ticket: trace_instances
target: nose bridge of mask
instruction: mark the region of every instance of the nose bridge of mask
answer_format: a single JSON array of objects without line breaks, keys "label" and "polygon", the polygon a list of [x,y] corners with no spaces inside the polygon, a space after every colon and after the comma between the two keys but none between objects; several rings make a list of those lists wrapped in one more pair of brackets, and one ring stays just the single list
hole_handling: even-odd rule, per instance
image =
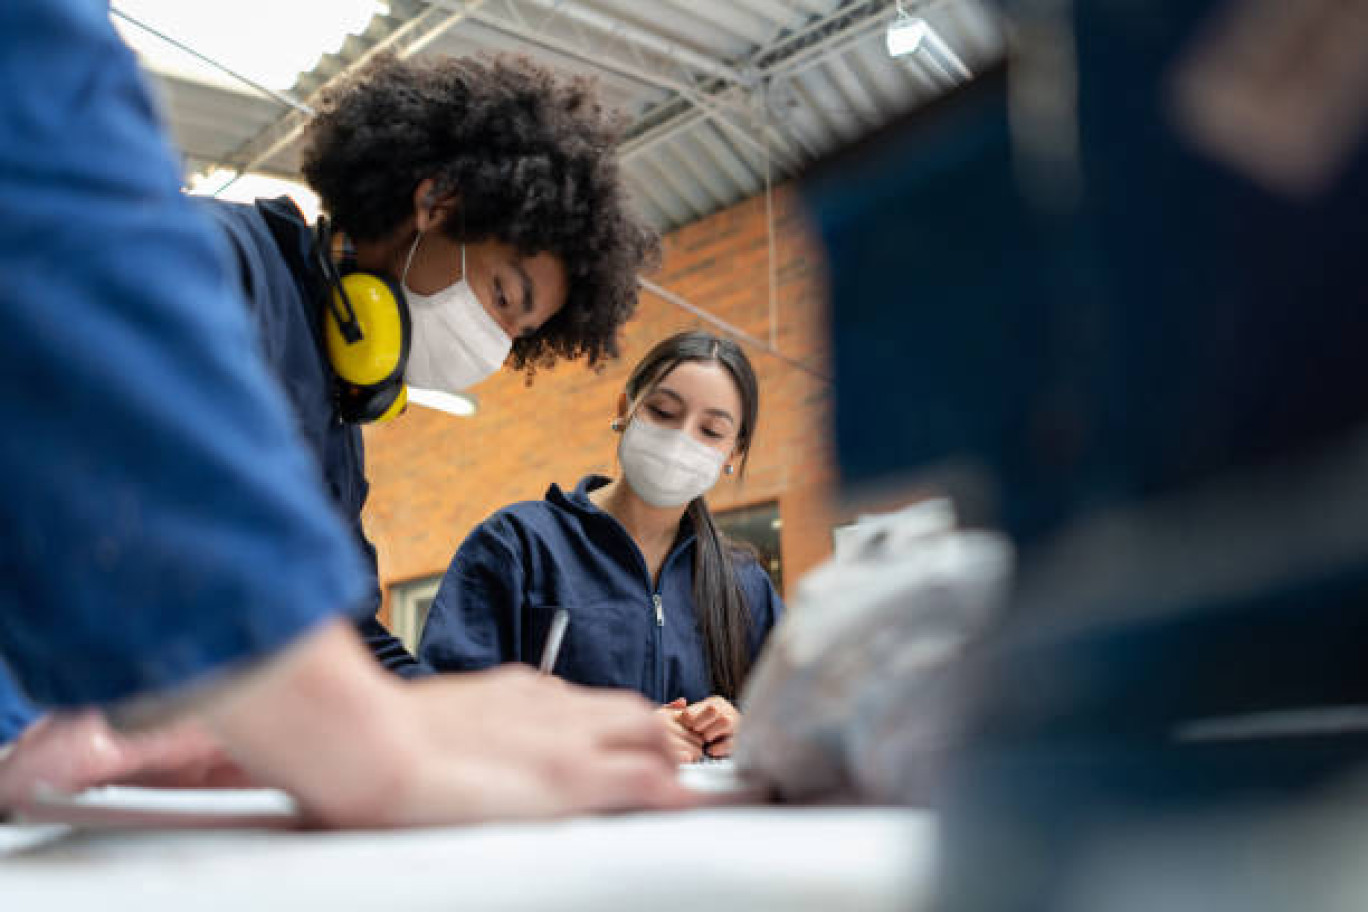
[{"label": "nose bridge of mask", "polygon": [[[502,350],[501,363],[511,349],[512,343],[511,337],[483,304],[467,281],[463,278],[473,306],[470,315],[472,319],[471,331],[481,337],[477,342],[482,349],[491,351]],[[463,264],[463,277],[465,273]]]},{"label": "nose bridge of mask", "polygon": [[459,296],[464,307],[443,308],[431,316],[443,324],[446,331],[463,344],[474,354],[480,354],[492,362],[497,351],[502,351],[497,360],[500,366],[511,348],[512,339],[480,301],[469,281],[466,243],[461,243],[461,274],[459,279],[446,288],[431,295],[420,295],[410,289],[406,281],[417,248],[424,235],[421,231],[414,241],[407,256],[401,282],[414,307],[430,307],[453,301]]},{"label": "nose bridge of mask", "polygon": [[724,458],[722,454],[694,439],[686,430],[662,427],[638,416],[633,422],[650,444],[650,451],[662,465],[680,471],[690,471],[711,470],[714,464],[720,465]]},{"label": "nose bridge of mask", "polygon": [[[655,388],[648,388],[633,402],[629,402],[625,418],[628,426],[638,422],[656,432],[673,435],[673,438],[683,442],[679,445],[692,452],[696,456],[705,457],[710,461],[715,460],[720,465],[726,461],[726,454],[720,453],[714,448],[699,441],[685,428],[668,428],[655,424],[640,414],[646,400]],[[656,437],[659,442],[664,443],[665,437]]]}]

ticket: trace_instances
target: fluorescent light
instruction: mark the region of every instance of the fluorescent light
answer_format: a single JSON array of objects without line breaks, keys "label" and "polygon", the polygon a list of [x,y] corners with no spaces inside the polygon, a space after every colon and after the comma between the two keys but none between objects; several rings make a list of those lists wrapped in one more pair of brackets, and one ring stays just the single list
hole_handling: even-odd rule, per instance
[{"label": "fluorescent light", "polygon": [[473,416],[477,410],[477,404],[474,397],[464,393],[450,393],[443,391],[416,388],[409,386],[407,394],[409,403],[461,417]]},{"label": "fluorescent light", "polygon": [[930,27],[924,20],[907,17],[900,17],[887,29],[886,44],[888,54],[892,57],[899,57],[916,52],[921,46]]},{"label": "fluorescent light", "polygon": [[972,78],[972,73],[963,61],[925,19],[909,16],[900,9],[897,17],[886,32],[886,48],[891,57],[898,58],[916,55],[935,70],[941,73],[953,83],[965,82]]}]

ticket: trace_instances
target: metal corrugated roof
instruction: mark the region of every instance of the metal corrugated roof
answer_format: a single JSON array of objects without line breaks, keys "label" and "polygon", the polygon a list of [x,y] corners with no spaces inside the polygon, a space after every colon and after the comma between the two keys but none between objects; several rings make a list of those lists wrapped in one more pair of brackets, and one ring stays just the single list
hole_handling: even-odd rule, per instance
[{"label": "metal corrugated roof", "polygon": [[[534,57],[560,70],[598,77],[606,102],[625,111],[631,124],[621,148],[624,167],[636,200],[659,229],[670,230],[763,190],[767,176],[778,181],[826,151],[852,140],[946,88],[946,75],[917,55],[893,60],[885,47],[885,32],[897,14],[894,0],[446,0],[391,0],[389,15],[379,16],[297,81],[291,95],[306,101],[326,82],[383,49],[406,55],[467,55],[485,51],[514,51]],[[274,100],[158,76],[173,132],[194,168],[211,164],[287,175],[295,172],[297,135],[305,117]],[[927,20],[972,70],[1001,54],[1002,36],[994,18],[979,0],[903,0],[903,9]]]},{"label": "metal corrugated roof", "polygon": [[280,104],[267,97],[246,94],[158,73],[153,84],[173,133],[186,157],[188,169],[193,171],[227,162],[246,137],[265,129],[278,118],[282,110]]}]

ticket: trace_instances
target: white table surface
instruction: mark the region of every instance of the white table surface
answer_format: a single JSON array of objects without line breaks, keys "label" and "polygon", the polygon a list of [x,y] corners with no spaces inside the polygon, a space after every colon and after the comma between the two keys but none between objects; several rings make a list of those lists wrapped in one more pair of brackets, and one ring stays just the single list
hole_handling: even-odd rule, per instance
[{"label": "white table surface", "polygon": [[916,910],[927,906],[934,852],[934,823],[927,813],[908,809],[737,807],[675,813],[578,818],[560,822],[384,832],[300,832],[257,830],[181,831],[85,831],[58,825],[0,825],[0,908],[72,912],[263,910],[453,909],[719,912],[727,909],[862,912],[866,910]]}]

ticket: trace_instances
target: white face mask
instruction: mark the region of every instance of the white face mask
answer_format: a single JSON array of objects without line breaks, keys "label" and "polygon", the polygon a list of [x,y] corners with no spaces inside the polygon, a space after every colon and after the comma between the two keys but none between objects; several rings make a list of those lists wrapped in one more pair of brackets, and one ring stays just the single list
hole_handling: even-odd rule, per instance
[{"label": "white face mask", "polygon": [[683,505],[706,493],[717,481],[725,459],[724,454],[697,441],[683,431],[660,427],[637,417],[628,426],[619,445],[619,458],[627,484],[646,502],[654,507],[671,507]]},{"label": "white face mask", "polygon": [[405,281],[414,255],[423,235],[420,231],[409,252],[401,279],[409,307],[412,324],[412,337],[404,380],[408,385],[420,388],[455,393],[475,385],[497,372],[511,351],[513,341],[481,304],[466,279],[465,245],[462,245],[462,279],[432,295],[422,295],[410,290]]}]

